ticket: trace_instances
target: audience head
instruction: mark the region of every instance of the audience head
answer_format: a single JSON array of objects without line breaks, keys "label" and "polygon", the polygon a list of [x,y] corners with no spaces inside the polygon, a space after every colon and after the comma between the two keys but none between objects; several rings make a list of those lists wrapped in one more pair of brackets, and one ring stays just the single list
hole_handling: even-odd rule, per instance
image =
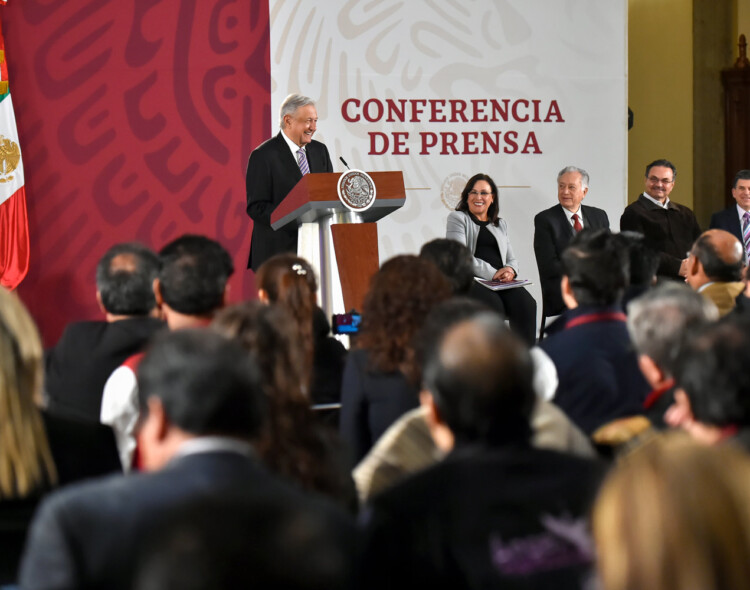
[{"label": "audience head", "polygon": [[56,471],[40,415],[36,405],[41,400],[43,373],[43,355],[41,342],[36,326],[24,306],[16,295],[0,288],[0,435],[0,499],[24,497],[56,482]]},{"label": "audience head", "polygon": [[629,266],[629,286],[634,287],[648,287],[654,284],[656,279],[659,262],[659,257],[658,252],[648,246],[643,235],[637,232],[627,231],[623,231],[616,235],[618,239],[626,250],[628,254]]},{"label": "audience head", "polygon": [[621,298],[629,276],[627,254],[620,245],[616,237],[607,230],[584,230],[574,237],[562,255],[563,280],[562,284],[563,298],[568,307],[587,306],[604,306],[616,304]]},{"label": "audience head", "polygon": [[452,284],[454,294],[467,294],[474,281],[473,256],[466,246],[455,240],[444,238],[438,238],[424,244],[420,250],[419,257],[434,263]]},{"label": "audience head", "polygon": [[300,502],[292,503],[288,497],[258,497],[249,489],[247,494],[217,494],[183,503],[172,510],[165,522],[159,522],[154,532],[143,541],[134,590],[200,590],[256,588],[267,590],[336,590],[345,588],[350,560],[350,541],[333,522],[325,510],[315,510]]},{"label": "audience head", "polygon": [[631,302],[628,307],[628,316],[627,325],[632,343],[639,356],[639,363],[646,378],[652,386],[674,375],[675,367],[684,345],[695,331],[719,318],[715,305],[685,285],[675,282],[667,282],[657,286]]},{"label": "audience head", "polygon": [[645,192],[654,199],[663,203],[665,202],[674,187],[674,183],[676,178],[676,168],[671,162],[665,159],[658,159],[647,165],[645,175]]},{"label": "audience head", "polygon": [[104,311],[109,314],[119,316],[130,316],[147,315],[155,309],[156,305],[153,289],[153,281],[157,277],[160,263],[156,254],[148,248],[138,243],[122,243],[111,247],[98,262],[96,273],[97,297]]},{"label": "audience head", "polygon": [[144,466],[151,470],[160,468],[169,460],[184,439],[213,435],[227,436],[245,440],[253,439],[262,426],[265,410],[265,398],[258,369],[248,354],[236,343],[206,329],[186,329],[157,334],[138,368],[139,398],[144,421],[139,433],[139,449]]},{"label": "audience head", "polygon": [[692,247],[688,261],[686,281],[694,290],[710,282],[738,282],[742,280],[742,272],[744,264],[744,256],[743,247],[739,240],[732,234],[723,230],[713,229],[702,233],[695,242]]},{"label": "audience head", "polygon": [[184,235],[163,247],[159,254],[162,266],[158,277],[157,292],[166,306],[178,313],[189,316],[210,317],[213,312],[224,305],[227,291],[227,282],[234,271],[233,262],[227,251],[216,241],[201,235]]},{"label": "audience head", "polygon": [[600,581],[603,590],[659,589],[664,590],[719,590],[744,587],[750,576],[750,462],[745,454],[729,446],[717,447],[700,446],[678,433],[656,438],[640,447],[622,460],[605,482],[594,509],[593,528],[597,546]]},{"label": "audience head", "polygon": [[683,348],[676,369],[675,380],[688,399],[676,396],[676,403],[689,403],[689,417],[681,426],[705,442],[716,442],[722,439],[726,433],[723,429],[750,426],[750,341],[750,324],[745,320],[736,319],[730,316],[718,323],[707,325],[689,340]]},{"label": "audience head", "polygon": [[255,277],[260,300],[267,303],[276,303],[285,307],[296,321],[298,334],[303,346],[306,382],[309,382],[312,371],[314,348],[313,319],[317,304],[317,279],[312,266],[304,259],[289,253],[282,253],[272,257],[262,264]]},{"label": "audience head", "polygon": [[585,170],[572,166],[567,166],[560,171],[557,176],[558,190],[558,199],[562,207],[574,213],[578,212],[581,203],[588,191],[589,185],[589,175]]},{"label": "audience head", "polygon": [[[460,200],[456,208],[457,211],[461,211],[473,214],[481,219],[486,212],[487,219],[494,225],[497,225],[499,214],[498,193],[496,184],[490,176],[483,173],[479,173],[470,178],[462,191]],[[476,203],[482,203],[478,206],[470,197],[477,199]],[[470,195],[471,192],[475,192],[475,195]],[[485,196],[480,193],[487,193]]]},{"label": "audience head", "polygon": [[431,394],[434,406],[431,419],[443,423],[450,429],[457,443],[476,443],[498,445],[507,442],[529,439],[530,433],[529,422],[535,399],[532,364],[528,351],[509,331],[500,317],[493,312],[486,312],[455,324],[446,330],[435,344],[427,350],[423,374],[423,388]]},{"label": "audience head", "polygon": [[732,186],[732,194],[739,207],[746,211],[750,211],[750,169],[739,170],[735,177]]},{"label": "audience head", "polygon": [[367,350],[370,365],[375,370],[387,372],[400,370],[413,376],[414,363],[412,341],[428,313],[436,304],[450,297],[452,291],[450,283],[433,263],[411,255],[400,255],[386,261],[371,279],[370,287],[363,304],[363,322],[357,345]]}]

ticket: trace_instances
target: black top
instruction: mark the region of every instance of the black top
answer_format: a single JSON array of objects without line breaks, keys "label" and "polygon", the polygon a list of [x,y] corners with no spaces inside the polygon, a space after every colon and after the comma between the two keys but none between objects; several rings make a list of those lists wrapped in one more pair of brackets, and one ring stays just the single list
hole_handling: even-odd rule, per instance
[{"label": "black top", "polygon": [[474,223],[480,227],[477,238],[477,242],[474,256],[486,262],[496,269],[500,269],[504,266],[504,262],[498,246],[496,238],[490,233],[487,227],[491,222],[489,221],[481,221],[471,214],[469,216]]}]

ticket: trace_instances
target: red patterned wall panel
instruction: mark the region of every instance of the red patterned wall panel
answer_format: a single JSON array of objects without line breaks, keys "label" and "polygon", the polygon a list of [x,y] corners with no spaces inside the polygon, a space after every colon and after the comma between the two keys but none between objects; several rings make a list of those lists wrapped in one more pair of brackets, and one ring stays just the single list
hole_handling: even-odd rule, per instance
[{"label": "red patterned wall panel", "polygon": [[251,273],[245,271],[251,226],[245,211],[244,171],[250,150],[268,136],[271,123],[268,2],[256,0],[15,0],[2,10],[11,85],[24,157],[32,250],[30,273],[18,290],[40,326],[47,346],[55,342],[67,321],[99,317],[95,301],[94,267],[101,254],[114,242],[139,240],[156,249],[184,232],[201,233],[218,239],[233,254],[236,271],[231,283],[232,301],[254,297]]}]

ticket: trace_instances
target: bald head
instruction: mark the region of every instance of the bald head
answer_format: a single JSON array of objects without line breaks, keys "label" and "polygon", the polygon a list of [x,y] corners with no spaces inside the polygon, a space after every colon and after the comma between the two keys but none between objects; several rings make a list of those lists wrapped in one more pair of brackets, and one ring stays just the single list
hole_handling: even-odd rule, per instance
[{"label": "bald head", "polygon": [[697,268],[692,274],[689,268],[687,282],[694,288],[711,281],[722,282],[736,282],[741,280],[743,263],[743,249],[739,240],[732,234],[723,230],[711,229],[701,234],[694,244],[691,253],[700,264],[701,268]]},{"label": "bald head", "polygon": [[483,313],[471,319],[458,323],[447,331],[425,360],[424,381],[425,387],[433,396],[442,421],[448,426],[458,441],[479,441],[495,444],[529,437],[528,423],[534,399],[531,362],[528,352],[507,329],[497,314]]}]

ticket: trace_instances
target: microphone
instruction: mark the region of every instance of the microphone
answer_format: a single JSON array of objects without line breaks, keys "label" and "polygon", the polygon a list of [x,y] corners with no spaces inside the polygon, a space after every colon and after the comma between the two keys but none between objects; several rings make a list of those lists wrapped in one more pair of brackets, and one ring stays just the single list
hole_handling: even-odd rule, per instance
[{"label": "microphone", "polygon": [[340,161],[344,164],[346,168],[350,170],[350,168],[346,161],[340,155]]}]

